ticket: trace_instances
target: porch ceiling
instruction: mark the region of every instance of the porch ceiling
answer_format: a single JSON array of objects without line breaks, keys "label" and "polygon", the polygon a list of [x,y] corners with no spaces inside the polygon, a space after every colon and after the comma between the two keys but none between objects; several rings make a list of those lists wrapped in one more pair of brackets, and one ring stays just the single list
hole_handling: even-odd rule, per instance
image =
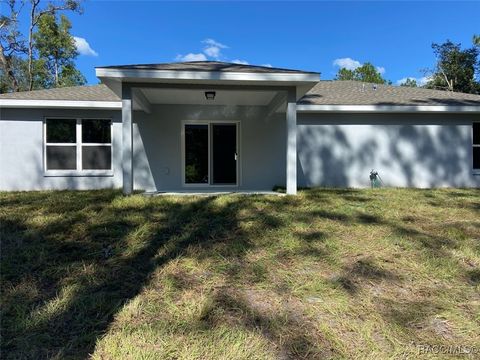
[{"label": "porch ceiling", "polygon": [[[204,89],[166,89],[144,88],[140,89],[150,104],[181,104],[204,105],[239,105],[262,106],[269,105],[276,94],[276,91],[252,91],[215,89],[214,87],[207,87]],[[205,91],[215,91],[216,95],[214,100],[207,100],[205,97]]]}]

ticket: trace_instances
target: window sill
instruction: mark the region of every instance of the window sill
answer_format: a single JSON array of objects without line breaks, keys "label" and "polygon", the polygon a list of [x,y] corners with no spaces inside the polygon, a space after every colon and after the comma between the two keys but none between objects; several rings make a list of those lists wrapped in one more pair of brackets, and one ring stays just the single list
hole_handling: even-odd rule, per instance
[{"label": "window sill", "polygon": [[100,170],[87,170],[83,171],[73,170],[50,170],[44,172],[44,177],[112,177],[114,174],[112,170],[106,170],[108,171]]},{"label": "window sill", "polygon": [[474,170],[472,173],[473,176],[480,176],[480,170]]}]

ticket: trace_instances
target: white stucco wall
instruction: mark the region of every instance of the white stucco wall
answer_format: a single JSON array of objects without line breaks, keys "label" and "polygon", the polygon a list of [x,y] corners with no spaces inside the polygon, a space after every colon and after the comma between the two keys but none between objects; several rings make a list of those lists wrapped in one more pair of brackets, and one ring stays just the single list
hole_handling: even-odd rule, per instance
[{"label": "white stucco wall", "polygon": [[308,186],[369,187],[369,170],[374,169],[378,171],[385,185],[399,187],[478,187],[480,183],[480,176],[474,176],[472,169],[472,121],[480,121],[480,114],[307,114],[299,116],[298,143],[298,186]]},{"label": "white stucco wall", "polygon": [[[86,189],[105,188],[120,188],[122,184],[121,157],[121,111],[82,110],[0,109],[0,190]],[[285,183],[285,118],[281,116],[267,121],[264,115],[266,108],[241,106],[237,107],[170,105],[153,107],[152,114],[146,114],[139,111],[134,113],[134,189],[152,191],[175,191],[196,190],[192,187],[186,188],[182,187],[181,154],[181,128],[182,120],[229,120],[240,121],[240,183],[238,187],[209,188],[213,190],[270,190],[275,185]],[[43,165],[43,120],[48,117],[90,117],[113,118],[112,138],[113,166],[113,176],[45,176]]]},{"label": "white stucco wall", "polygon": [[228,120],[240,122],[239,160],[240,176],[240,183],[238,187],[209,187],[210,190],[271,190],[274,185],[285,184],[285,115],[265,120],[265,107],[227,106],[162,105],[154,107],[151,114],[137,113],[133,116],[137,126],[134,133],[134,186],[138,189],[165,191],[180,191],[206,189],[191,187],[186,188],[182,186],[181,129],[183,120]]},{"label": "white stucco wall", "polygon": [[[480,120],[480,114],[298,114],[298,160],[297,165],[298,186],[369,187],[369,170],[377,170],[387,186],[439,187],[444,186],[480,187],[480,177],[472,174],[471,123]],[[84,189],[107,188],[120,188],[122,184],[121,157],[121,111],[18,109],[0,109],[0,190]],[[172,105],[154,106],[151,114],[134,112],[134,189],[166,191],[198,190],[182,187],[181,154],[181,120],[240,120],[240,187],[210,188],[214,190],[271,190],[274,185],[285,185],[286,145],[285,114],[279,114],[267,120],[264,115],[266,108],[241,106],[236,107]],[[43,168],[43,119],[49,116],[113,118],[113,176],[46,177]]]},{"label": "white stucco wall", "polygon": [[[120,187],[122,183],[120,156],[121,132],[120,111],[79,110],[9,109],[0,109],[0,190],[35,190],[58,189],[87,189]],[[113,176],[100,177],[96,176],[84,177],[55,177],[45,176],[43,165],[43,118],[50,117],[88,117],[111,118],[113,123],[112,134]]]}]

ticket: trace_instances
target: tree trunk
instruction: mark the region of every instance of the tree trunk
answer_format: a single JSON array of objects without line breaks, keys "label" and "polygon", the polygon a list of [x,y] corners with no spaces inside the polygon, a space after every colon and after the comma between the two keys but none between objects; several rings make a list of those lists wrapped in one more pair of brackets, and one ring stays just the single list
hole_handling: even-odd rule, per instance
[{"label": "tree trunk", "polygon": [[4,53],[4,49],[1,43],[0,44],[0,61],[4,69],[4,70],[11,82],[12,88],[14,92],[18,92],[19,91],[19,87],[18,82],[12,69],[11,68],[10,64]]},{"label": "tree trunk", "polygon": [[447,90],[449,91],[453,91],[454,89],[453,79],[449,81],[449,80],[446,74],[440,66],[440,70],[442,74],[447,85]]},{"label": "tree trunk", "polygon": [[32,5],[30,17],[29,37],[28,56],[28,89],[31,91],[33,87],[33,76],[32,72],[33,50],[33,42],[32,35],[33,31],[34,13],[34,6],[32,2]]},{"label": "tree trunk", "polygon": [[58,69],[58,63],[57,59],[54,60],[55,76],[55,87],[58,87],[59,82]]},{"label": "tree trunk", "polygon": [[30,91],[33,89],[33,31],[37,21],[38,21],[38,17],[37,19],[35,13],[40,0],[31,0],[30,23],[29,29],[28,48],[28,87]]}]

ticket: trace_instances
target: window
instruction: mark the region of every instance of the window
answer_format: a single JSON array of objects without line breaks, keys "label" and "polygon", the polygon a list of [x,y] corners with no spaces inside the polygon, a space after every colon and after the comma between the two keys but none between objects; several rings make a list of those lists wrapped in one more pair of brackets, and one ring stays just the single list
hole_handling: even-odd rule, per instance
[{"label": "window", "polygon": [[82,169],[91,170],[111,170],[111,125],[110,121],[94,119],[84,119],[82,122]]},{"label": "window", "polygon": [[50,118],[45,120],[45,168],[47,171],[88,172],[98,172],[111,170],[112,164],[111,120],[102,119],[54,119]]},{"label": "window", "polygon": [[473,146],[472,151],[473,165],[473,169],[476,170],[480,171],[480,123],[473,123],[472,128],[472,140]]},{"label": "window", "polygon": [[46,164],[47,170],[77,170],[76,144],[76,119],[47,119],[46,124]]}]

